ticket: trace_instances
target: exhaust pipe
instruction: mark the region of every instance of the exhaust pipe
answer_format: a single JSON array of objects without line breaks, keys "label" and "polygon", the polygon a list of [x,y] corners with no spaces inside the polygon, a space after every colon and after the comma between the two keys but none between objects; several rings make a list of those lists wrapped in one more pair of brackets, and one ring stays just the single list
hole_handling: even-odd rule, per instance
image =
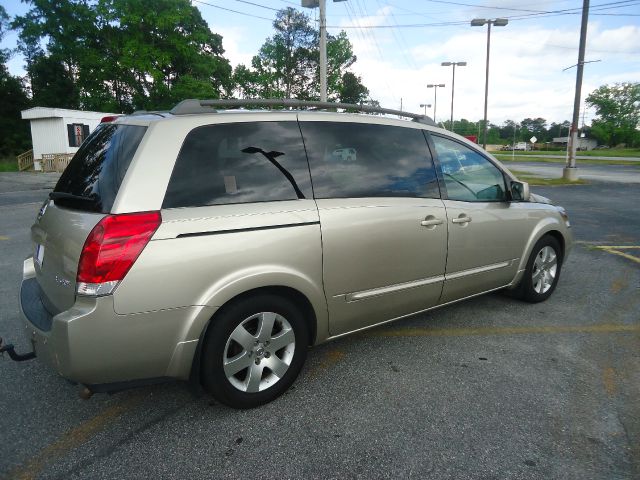
[{"label": "exhaust pipe", "polygon": [[94,393],[89,387],[85,386],[84,386],[80,389],[79,394],[80,398],[84,400],[88,400],[92,397]]}]

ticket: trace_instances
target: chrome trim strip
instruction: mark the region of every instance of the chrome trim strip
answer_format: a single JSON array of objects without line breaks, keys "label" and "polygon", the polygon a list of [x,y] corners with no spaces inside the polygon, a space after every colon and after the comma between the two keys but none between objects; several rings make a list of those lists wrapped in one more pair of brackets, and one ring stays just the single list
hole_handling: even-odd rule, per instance
[{"label": "chrome trim strip", "polygon": [[451,280],[463,277],[480,273],[483,273],[512,265],[518,259],[511,259],[513,260],[506,261],[466,270],[461,271],[450,274],[445,275],[446,280]]},{"label": "chrome trim strip", "polygon": [[290,224],[274,225],[254,227],[233,229],[213,231],[209,231],[188,233],[178,234],[176,238],[182,238],[213,235],[219,235],[233,233],[237,233],[255,231],[278,229],[315,225],[319,225],[320,221],[311,221],[313,222],[294,223]]},{"label": "chrome trim strip", "polygon": [[449,305],[453,304],[472,298],[492,292],[497,291],[509,286],[509,284],[503,286],[481,292],[465,297],[445,303],[436,305],[419,311],[400,316],[374,324],[366,326],[329,337],[320,343],[331,341],[351,334],[367,330],[401,319],[413,316]]},{"label": "chrome trim strip", "polygon": [[438,276],[382,287],[378,287],[373,289],[352,293],[335,295],[334,297],[344,296],[346,302],[351,302],[366,299],[400,291],[427,285],[448,280],[452,280],[480,273],[483,273],[510,266],[519,259],[514,259],[497,263],[475,268]]},{"label": "chrome trim strip", "polygon": [[382,287],[372,289],[348,294],[345,295],[345,300],[349,302],[361,300],[379,296],[386,294],[431,284],[444,281],[446,277],[442,276],[437,276],[428,278]]}]

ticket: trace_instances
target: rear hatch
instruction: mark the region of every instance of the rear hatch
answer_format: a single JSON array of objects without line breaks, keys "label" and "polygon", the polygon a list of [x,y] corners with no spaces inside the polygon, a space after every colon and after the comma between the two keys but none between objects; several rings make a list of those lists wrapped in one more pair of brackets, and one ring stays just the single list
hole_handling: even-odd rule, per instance
[{"label": "rear hatch", "polygon": [[131,161],[146,131],[146,127],[120,124],[101,124],[84,142],[61,176],[48,201],[43,205],[31,230],[34,244],[34,259],[37,280],[40,287],[43,304],[53,316],[68,309],[75,303],[78,264],[85,241],[93,228],[111,210],[118,191]]}]

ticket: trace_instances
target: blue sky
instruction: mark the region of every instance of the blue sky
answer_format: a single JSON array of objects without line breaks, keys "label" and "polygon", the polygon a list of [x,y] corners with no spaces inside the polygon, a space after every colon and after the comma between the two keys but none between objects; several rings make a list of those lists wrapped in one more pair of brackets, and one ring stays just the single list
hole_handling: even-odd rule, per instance
[{"label": "blue sky", "polygon": [[[471,27],[468,22],[474,18],[509,17],[508,26],[492,28],[489,100],[489,119],[495,123],[510,119],[520,120],[526,117],[543,117],[550,121],[569,120],[572,114],[576,69],[562,70],[577,63],[582,0],[494,0],[350,0],[343,2],[327,1],[327,21],[329,33],[346,30],[358,59],[352,69],[384,107],[405,109],[419,113],[421,103],[434,104],[434,90],[425,86],[430,83],[444,83],[446,88],[438,89],[436,117],[440,121],[449,118],[451,97],[451,68],[439,66],[442,61],[465,61],[469,64],[456,70],[454,118],[481,119],[483,114],[486,41],[486,27]],[[591,2],[586,61],[596,61],[585,66],[583,97],[602,84],[627,81],[640,83],[640,0],[617,1],[597,0]],[[267,37],[273,34],[271,21],[278,9],[292,6],[317,19],[317,9],[303,9],[298,2],[283,0],[194,0],[211,29],[223,36],[223,45],[232,64],[248,63]],[[28,6],[15,0],[2,2],[11,16],[27,12]],[[13,74],[23,74],[23,60],[16,56],[10,61],[9,68]],[[4,47],[15,47],[17,34],[9,32],[2,43]],[[595,113],[587,108],[585,115],[587,125]],[[433,107],[427,112],[433,116]]]}]

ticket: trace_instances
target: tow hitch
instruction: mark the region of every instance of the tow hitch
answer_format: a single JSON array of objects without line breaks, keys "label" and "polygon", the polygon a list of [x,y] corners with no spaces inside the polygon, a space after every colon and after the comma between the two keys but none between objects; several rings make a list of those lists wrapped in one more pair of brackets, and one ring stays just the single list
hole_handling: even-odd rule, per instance
[{"label": "tow hitch", "polygon": [[8,344],[4,345],[3,340],[0,336],[0,355],[3,356],[4,352],[7,352],[12,360],[17,362],[30,360],[36,357],[35,351],[30,352],[25,354],[19,354],[15,352],[15,348],[12,344]]}]

